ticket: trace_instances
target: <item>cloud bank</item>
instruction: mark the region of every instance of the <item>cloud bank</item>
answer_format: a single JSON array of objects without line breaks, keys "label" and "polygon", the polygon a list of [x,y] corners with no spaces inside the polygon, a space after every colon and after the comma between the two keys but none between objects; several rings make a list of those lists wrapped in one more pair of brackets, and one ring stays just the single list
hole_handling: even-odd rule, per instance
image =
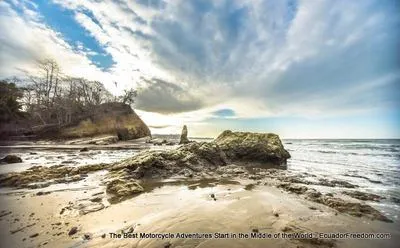
[{"label": "cloud bank", "polygon": [[[97,51],[80,49],[63,38],[63,33],[58,33],[46,24],[46,15],[42,16],[41,7],[20,0],[0,2],[1,16],[0,24],[3,31],[1,35],[1,77],[20,68],[29,68],[31,60],[46,55],[64,58],[61,65],[72,71],[84,73],[99,78],[114,92],[119,92],[124,88],[134,87],[140,89],[136,107],[156,126],[163,126],[173,122],[177,125],[185,121],[206,125],[216,118],[230,119],[279,118],[291,117],[312,118],[330,118],[376,111],[391,110],[395,111],[400,105],[399,17],[400,5],[396,0],[331,1],[291,0],[274,1],[268,0],[248,0],[186,1],[182,0],[96,1],[53,0],[51,4],[58,7],[59,11],[69,11],[73,20],[111,57],[113,62],[105,69],[88,53]],[[160,118],[181,118],[178,124],[173,121],[160,122]],[[158,114],[158,121],[154,116],[149,118],[149,112]],[[114,89],[113,82],[118,82],[119,89]]]}]

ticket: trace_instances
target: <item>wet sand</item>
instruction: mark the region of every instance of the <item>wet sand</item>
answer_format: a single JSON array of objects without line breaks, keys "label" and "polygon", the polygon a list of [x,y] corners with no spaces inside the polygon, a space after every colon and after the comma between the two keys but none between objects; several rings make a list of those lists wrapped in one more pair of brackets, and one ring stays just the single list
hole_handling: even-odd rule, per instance
[{"label": "wet sand", "polygon": [[[393,223],[370,219],[364,207],[357,210],[361,217],[350,216],[347,210],[347,214],[339,212],[334,208],[316,202],[331,193],[329,200],[341,198],[349,202],[356,202],[376,206],[382,212],[381,206],[392,202],[392,198],[383,199],[379,204],[373,201],[361,201],[342,192],[356,189],[362,191],[360,197],[371,197],[366,190],[346,181],[327,176],[321,176],[309,171],[300,173],[287,170],[252,167],[242,167],[230,164],[211,171],[202,171],[198,173],[180,174],[169,179],[140,181],[144,189],[143,193],[114,201],[106,191],[109,172],[106,167],[79,174],[79,181],[49,184],[43,188],[31,189],[0,188],[0,247],[352,247],[397,247],[400,240],[400,228],[398,224],[398,209],[389,214],[383,211]],[[41,165],[47,168],[61,170],[68,166],[81,168],[85,165],[102,163],[111,164],[136,154],[138,149],[161,150],[173,149],[177,146],[154,146],[141,141],[103,145],[73,144],[56,145],[43,143],[37,144],[22,143],[18,146],[2,147],[4,152],[10,150],[23,158],[24,163],[1,165],[1,173],[22,171],[35,165]],[[291,238],[269,239],[265,238],[249,239],[215,238],[215,233],[227,234],[234,233],[254,234],[313,233],[317,232],[332,233],[391,233],[391,239],[372,240],[368,239],[299,239]],[[149,238],[112,238],[110,233],[134,235],[136,233],[156,234],[179,233],[210,233],[214,238],[209,239]],[[88,151],[81,152],[82,147],[89,147]],[[322,193],[321,198],[309,198]]]},{"label": "wet sand", "polygon": [[[297,195],[288,193],[271,186],[256,186],[245,189],[251,181],[187,181],[155,184],[148,192],[116,204],[108,204],[105,195],[105,187],[95,183],[100,175],[92,174],[84,181],[35,190],[3,190],[0,198],[1,212],[0,223],[1,227],[0,236],[2,247],[173,247],[329,247],[333,245],[340,247],[396,247],[400,239],[400,232],[396,223],[387,223],[354,217],[339,213],[328,207],[302,199]],[[299,232],[391,232],[391,240],[339,240],[332,242],[328,240],[264,239],[144,239],[137,238],[123,239],[110,238],[109,232],[120,233],[123,232],[138,233],[216,233],[250,233],[255,230],[260,233]],[[83,215],[76,209],[62,211],[67,205],[76,206],[99,195],[106,208]],[[68,233],[73,226],[78,228],[77,233],[69,237]],[[43,195],[37,195],[39,191],[52,193]]]}]

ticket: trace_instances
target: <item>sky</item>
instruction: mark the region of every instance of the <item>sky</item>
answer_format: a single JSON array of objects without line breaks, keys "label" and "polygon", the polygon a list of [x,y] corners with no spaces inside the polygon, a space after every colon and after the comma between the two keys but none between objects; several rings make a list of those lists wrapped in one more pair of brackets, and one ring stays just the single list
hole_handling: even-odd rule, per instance
[{"label": "sky", "polygon": [[0,5],[0,78],[20,76],[35,69],[35,61],[47,58],[55,59],[66,74],[101,81],[112,94],[121,94],[124,89],[138,88],[138,96],[134,105],[135,110],[148,125],[153,133],[179,133],[185,123],[191,137],[214,137],[224,130],[263,132],[274,132],[285,138],[400,138],[400,3],[396,0],[218,0],[46,0],[1,0]]}]

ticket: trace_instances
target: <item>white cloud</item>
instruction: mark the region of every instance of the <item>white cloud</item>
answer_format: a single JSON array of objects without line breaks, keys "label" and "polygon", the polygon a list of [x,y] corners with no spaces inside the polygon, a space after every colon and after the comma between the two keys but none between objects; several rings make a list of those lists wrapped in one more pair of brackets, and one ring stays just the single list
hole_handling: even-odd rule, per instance
[{"label": "white cloud", "polygon": [[[0,4],[0,28],[2,31],[0,34],[0,59],[1,63],[0,70],[1,77],[20,76],[24,76],[24,71],[31,72],[35,69],[35,61],[47,58],[54,58],[60,62],[64,72],[70,75],[77,76],[86,76],[92,79],[102,79],[110,77],[95,66],[92,63],[85,55],[85,51],[76,51],[68,43],[64,41],[62,34],[56,32],[41,22],[41,18],[39,14],[31,9],[27,9],[26,5],[23,5],[23,15],[19,14],[6,2],[2,1]],[[29,15],[25,15],[27,10]]]},{"label": "white cloud", "polygon": [[[5,31],[0,37],[10,42],[1,45],[1,60],[12,62],[1,66],[0,74],[14,72],[13,66],[24,68],[29,67],[29,60],[38,57],[51,55],[62,59],[62,67],[75,73],[101,78],[112,90],[120,92],[122,88],[144,86],[143,95],[139,95],[137,105],[145,120],[155,126],[175,126],[183,122],[197,123],[200,131],[205,121],[212,117],[213,112],[220,109],[231,109],[236,113],[235,118],[247,118],[273,116],[332,116],[398,106],[399,78],[396,73],[400,69],[397,57],[400,19],[396,11],[400,8],[395,0],[380,1],[376,0],[354,1],[340,0],[336,1],[288,0],[282,1],[262,0],[250,1],[230,0],[208,1],[143,0],[139,1],[53,0],[57,4],[73,12],[76,20],[112,57],[115,63],[104,73],[87,58],[94,52],[83,48],[75,49],[63,40],[62,34],[58,34],[41,22],[36,11],[37,7],[28,6],[24,17],[12,10],[6,2],[1,2],[2,13],[0,27]],[[112,88],[113,81],[118,82],[121,89]],[[159,112],[153,118],[147,111]],[[164,82],[171,87],[161,87],[160,81]],[[25,1],[14,1],[27,7]],[[27,39],[20,40],[21,34]]]}]

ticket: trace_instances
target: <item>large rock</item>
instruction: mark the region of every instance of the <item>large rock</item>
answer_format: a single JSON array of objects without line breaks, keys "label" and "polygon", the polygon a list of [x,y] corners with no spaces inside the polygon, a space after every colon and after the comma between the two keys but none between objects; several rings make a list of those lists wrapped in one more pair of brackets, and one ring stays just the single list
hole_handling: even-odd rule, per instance
[{"label": "large rock", "polygon": [[118,197],[123,197],[132,195],[143,192],[144,189],[141,185],[134,181],[128,180],[115,179],[107,184],[106,192],[110,194],[112,194]]},{"label": "large rock", "polygon": [[146,137],[151,135],[150,129],[147,126],[134,111],[129,105],[121,103],[114,102],[112,103],[105,103],[98,106],[89,113],[84,114],[85,118],[82,118],[78,125],[69,127],[61,131],[61,137],[66,138],[73,138],[92,137],[102,135],[117,135],[119,140],[128,140]]},{"label": "large rock", "polygon": [[23,160],[19,157],[15,155],[8,155],[4,157],[5,158],[0,159],[0,162],[3,163],[21,163],[22,161]]},{"label": "large rock", "polygon": [[125,160],[113,165],[112,170],[112,176],[118,178],[126,178],[126,177],[138,179],[145,178],[166,178],[175,175],[184,170],[189,170],[194,173],[207,171],[215,169],[226,164],[226,157],[224,152],[213,142],[193,142],[191,143],[182,145],[176,149],[161,151],[156,150],[144,151],[133,157]]},{"label": "large rock", "polygon": [[185,126],[184,124],[180,138],[180,143],[178,144],[186,144],[190,142],[187,136],[188,136],[188,132],[186,124]]},{"label": "large rock", "polygon": [[284,148],[278,135],[271,133],[261,133],[239,132],[234,132],[227,130],[220,134],[214,142],[225,152],[228,158],[232,160],[267,163],[278,164],[286,164],[286,160],[290,158],[290,154]]}]

